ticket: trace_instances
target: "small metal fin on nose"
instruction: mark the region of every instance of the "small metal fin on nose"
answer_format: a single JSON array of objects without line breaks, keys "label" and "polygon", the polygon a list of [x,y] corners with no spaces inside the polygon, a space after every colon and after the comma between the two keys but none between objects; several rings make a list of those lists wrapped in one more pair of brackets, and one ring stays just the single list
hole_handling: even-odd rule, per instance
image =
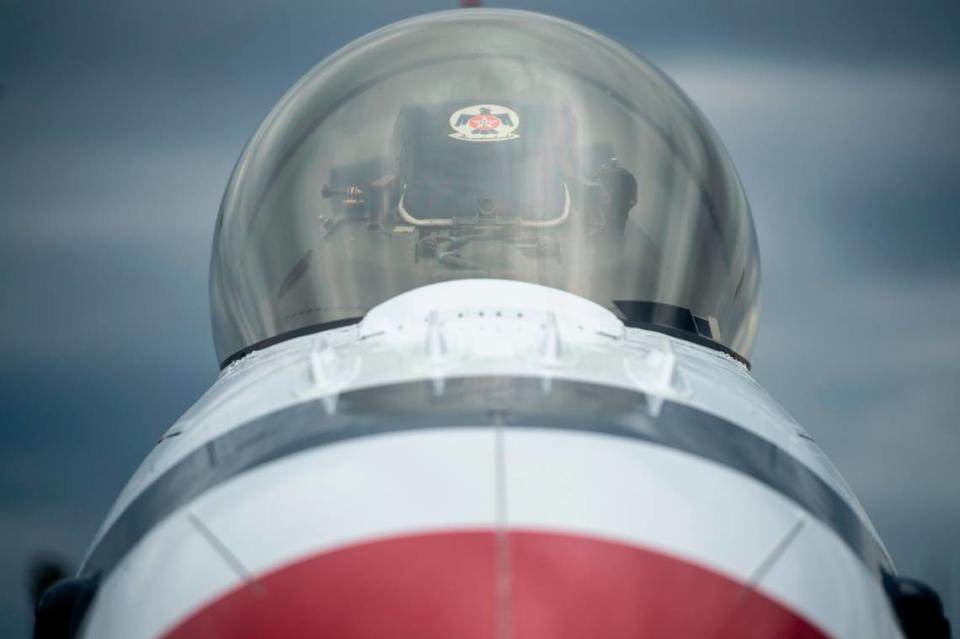
[{"label": "small metal fin on nose", "polygon": [[659,416],[665,398],[688,395],[691,391],[689,384],[681,375],[677,363],[677,358],[669,338],[660,335],[647,353],[642,355],[628,353],[625,359],[625,366],[628,377],[648,395],[647,405],[650,415],[655,418]]},{"label": "small metal fin on nose", "polygon": [[323,335],[318,335],[313,341],[307,357],[306,380],[302,386],[294,391],[296,395],[304,397],[309,396],[316,397],[322,402],[327,413],[333,415],[336,411],[340,389],[353,378],[357,371],[359,362],[350,358],[344,359]]},{"label": "small metal fin on nose", "polygon": [[309,359],[309,377],[312,384],[319,387],[327,385],[335,381],[335,370],[338,358],[335,351],[329,344],[324,336],[320,335],[315,339],[308,357]]},{"label": "small metal fin on nose", "polygon": [[545,320],[542,326],[542,334],[539,352],[540,357],[545,364],[550,365],[556,365],[561,363],[563,352],[563,345],[555,312],[551,312],[546,315]]},{"label": "small metal fin on nose", "polygon": [[443,324],[437,311],[434,311],[429,314],[428,321],[426,344],[426,354],[430,361],[436,363],[442,362],[447,357],[448,351],[446,340],[443,333]]}]

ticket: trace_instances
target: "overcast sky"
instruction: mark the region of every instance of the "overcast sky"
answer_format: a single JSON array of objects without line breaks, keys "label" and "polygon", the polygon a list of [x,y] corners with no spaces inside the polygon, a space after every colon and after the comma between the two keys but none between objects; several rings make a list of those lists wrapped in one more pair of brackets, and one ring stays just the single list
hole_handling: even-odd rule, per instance
[{"label": "overcast sky", "polygon": [[[161,433],[213,382],[217,369],[209,325],[207,270],[215,213],[230,171],[248,137],[281,94],[320,59],[359,35],[405,16],[454,7],[454,2],[354,1],[343,3],[232,0],[149,3],[106,0],[82,8],[58,2],[0,0],[0,561],[0,637],[27,636],[29,618],[23,579],[30,556],[51,550],[76,563],[120,488]],[[564,16],[606,33],[652,60],[692,96],[720,133],[738,168],[755,212],[763,263],[761,333],[753,356],[755,377],[815,436],[861,498],[902,571],[936,585],[960,624],[960,431],[960,136],[956,134],[960,109],[960,3],[809,0],[803,3],[565,0],[508,4]]]}]

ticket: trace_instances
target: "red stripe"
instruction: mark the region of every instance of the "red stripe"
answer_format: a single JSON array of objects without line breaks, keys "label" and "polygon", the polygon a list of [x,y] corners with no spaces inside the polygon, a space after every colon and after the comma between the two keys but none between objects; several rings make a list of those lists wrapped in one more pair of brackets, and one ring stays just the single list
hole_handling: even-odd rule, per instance
[{"label": "red stripe", "polygon": [[[491,532],[456,532],[393,538],[350,547],[312,557],[263,575],[256,583],[232,591],[193,614],[166,635],[166,639],[227,638],[234,639],[315,637],[345,639],[494,639],[505,636],[515,639],[607,639],[720,637],[805,639],[825,637],[816,627],[773,600],[706,568],[637,547],[593,538],[548,533],[511,531],[506,538],[506,552],[497,553],[497,537]],[[498,582],[498,568],[505,579]]]}]

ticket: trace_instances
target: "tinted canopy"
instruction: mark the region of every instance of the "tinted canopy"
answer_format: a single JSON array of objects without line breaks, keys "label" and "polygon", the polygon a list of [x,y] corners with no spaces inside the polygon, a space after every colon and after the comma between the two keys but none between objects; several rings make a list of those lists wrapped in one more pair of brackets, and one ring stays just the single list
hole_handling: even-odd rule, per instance
[{"label": "tinted canopy", "polygon": [[727,155],[703,116],[665,75],[617,44],[574,24],[534,14],[508,11],[469,10],[435,14],[398,23],[356,41],[312,69],[277,105],[248,144],[226,189],[214,238],[211,278],[213,325],[218,355],[223,362],[259,343],[360,316],[376,304],[417,286],[460,278],[500,278],[529,281],[574,292],[609,308],[627,321],[669,324],[746,356],[755,334],[759,268],[755,235],[746,199]]}]

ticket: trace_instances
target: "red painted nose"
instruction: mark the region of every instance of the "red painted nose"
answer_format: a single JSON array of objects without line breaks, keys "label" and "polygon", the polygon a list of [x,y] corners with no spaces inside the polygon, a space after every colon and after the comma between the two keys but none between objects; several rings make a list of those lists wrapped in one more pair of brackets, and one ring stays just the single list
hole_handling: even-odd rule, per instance
[{"label": "red painted nose", "polygon": [[607,639],[722,637],[795,639],[822,638],[823,633],[782,605],[719,574],[687,562],[633,546],[586,537],[530,532],[497,533],[478,531],[409,536],[376,541],[318,555],[278,569],[200,609],[167,634],[167,639],[204,638],[289,638],[312,637],[347,639],[566,639],[602,638]]}]

